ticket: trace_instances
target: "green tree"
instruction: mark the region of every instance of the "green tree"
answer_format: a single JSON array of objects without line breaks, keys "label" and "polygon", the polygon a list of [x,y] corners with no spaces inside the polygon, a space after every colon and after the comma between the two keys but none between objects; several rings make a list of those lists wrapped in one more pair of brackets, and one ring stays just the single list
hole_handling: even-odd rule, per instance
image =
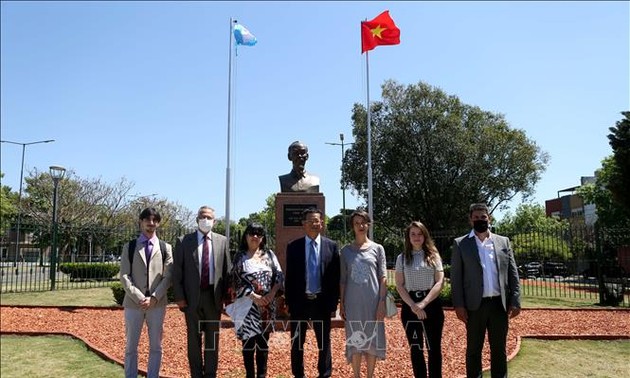
[{"label": "green tree", "polygon": [[[240,243],[240,239],[245,228],[245,227],[240,224],[230,220],[230,251],[232,255],[238,250]],[[225,218],[221,218],[216,220],[212,231],[222,235],[226,235],[226,225]]]},{"label": "green tree", "polygon": [[539,204],[520,204],[517,208],[514,215],[508,212],[501,221],[495,223],[495,227],[499,233],[510,236],[517,262],[522,263],[530,261],[549,261],[568,260],[573,258],[568,221],[552,217],[547,217],[543,206]]},{"label": "green tree", "polygon": [[[328,238],[335,240],[342,246],[348,243],[353,237],[352,227],[349,222],[349,218],[354,210],[352,209],[340,209],[343,213],[345,210],[345,218],[342,214],[338,214],[328,219],[326,229],[326,233]],[[344,222],[346,223],[344,229]]]},{"label": "green tree", "polygon": [[239,220],[239,223],[242,227],[243,231],[249,223],[256,222],[263,225],[267,234],[267,245],[274,250],[275,246],[275,209],[276,195],[275,193],[268,196],[265,201],[265,207],[260,212],[250,213],[248,217],[244,217]]},{"label": "green tree", "polygon": [[[389,232],[398,233],[411,219],[420,219],[431,229],[458,229],[467,227],[467,211],[471,202],[486,202],[492,210],[505,207],[507,202],[519,194],[524,198],[531,195],[548,161],[548,156],[521,130],[511,128],[503,115],[484,111],[477,107],[464,104],[456,97],[423,83],[405,86],[390,80],[382,85],[382,100],[372,104],[372,149],[374,217]],[[352,116],[354,143],[344,156],[343,179],[355,194],[367,199],[367,159],[366,108],[355,103]]]},{"label": "green tree", "polygon": [[610,167],[611,171],[608,180],[608,187],[614,199],[625,211],[627,215],[630,215],[630,111],[621,112],[625,119],[618,121],[614,127],[610,127],[611,134],[608,135],[609,143],[613,150],[614,166]]},{"label": "green tree", "polygon": [[501,234],[513,235],[517,233],[521,233],[534,231],[539,232],[555,233],[559,226],[568,226],[568,222],[555,217],[547,217],[544,206],[537,204],[531,204],[523,203],[518,206],[514,214],[510,212],[506,213],[502,220],[495,222],[494,225]]},{"label": "green tree", "polygon": [[[13,192],[10,187],[5,185],[0,185],[0,237],[4,237],[7,232],[10,228],[12,223],[17,215],[17,200],[18,194]],[[0,172],[0,179],[4,177],[4,174]]]},{"label": "green tree", "polygon": [[[151,206],[156,207],[162,215],[161,228],[184,229],[190,225],[193,213],[179,204],[149,196],[140,197],[129,195],[134,183],[123,178],[113,184],[108,183],[100,178],[95,179],[78,177],[72,170],[68,170],[58,187],[58,239],[60,261],[64,261],[64,256],[81,245],[87,245],[87,239],[93,240],[89,244],[94,247],[94,254],[98,255],[105,251],[116,251],[120,245],[138,232],[138,215],[143,208]],[[24,229],[34,233],[36,243],[42,248],[49,246],[51,239],[51,227],[53,204],[53,182],[49,173],[35,170],[26,178],[25,195],[23,199]],[[168,241],[174,238],[169,236]]]}]

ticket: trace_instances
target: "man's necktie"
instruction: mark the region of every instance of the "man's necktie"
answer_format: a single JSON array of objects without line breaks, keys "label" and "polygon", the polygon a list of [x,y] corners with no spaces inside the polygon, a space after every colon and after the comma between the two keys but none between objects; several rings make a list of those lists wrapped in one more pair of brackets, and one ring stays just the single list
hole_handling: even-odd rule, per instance
[{"label": "man's necktie", "polygon": [[149,274],[150,270],[149,271],[150,260],[152,252],[153,246],[151,241],[146,239],[145,244],[145,255],[146,259],[147,275],[146,273],[147,280],[146,285],[147,289],[145,293],[147,297],[151,295],[149,278]]},{"label": "man's necktie", "polygon": [[318,290],[320,285],[319,284],[320,279],[319,272],[319,267],[317,263],[317,259],[316,244],[314,240],[311,240],[309,251],[308,261],[309,277],[309,288],[308,288],[311,293],[316,293]]},{"label": "man's necktie", "polygon": [[202,257],[201,280],[201,288],[208,288],[209,286],[210,261],[209,254],[210,256],[209,249],[209,239],[206,234],[204,237]]},{"label": "man's necktie", "polygon": [[152,252],[153,246],[150,240],[146,240],[145,243],[145,254],[147,265],[148,267]]}]

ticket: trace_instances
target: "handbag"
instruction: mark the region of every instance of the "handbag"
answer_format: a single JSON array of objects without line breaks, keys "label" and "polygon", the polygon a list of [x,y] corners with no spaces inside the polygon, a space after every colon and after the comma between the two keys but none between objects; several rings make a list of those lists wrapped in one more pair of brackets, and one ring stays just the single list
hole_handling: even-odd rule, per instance
[{"label": "handbag", "polygon": [[385,301],[386,307],[386,317],[390,318],[395,316],[398,314],[398,310],[395,301],[395,299],[392,293],[388,291],[386,297]]}]

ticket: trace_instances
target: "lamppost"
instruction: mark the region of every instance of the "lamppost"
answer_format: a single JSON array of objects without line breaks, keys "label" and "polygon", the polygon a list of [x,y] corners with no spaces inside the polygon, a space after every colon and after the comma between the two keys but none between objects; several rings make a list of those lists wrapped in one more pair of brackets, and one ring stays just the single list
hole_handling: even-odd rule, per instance
[{"label": "lamppost", "polygon": [[88,234],[89,251],[89,258],[88,262],[92,263],[92,244],[93,238],[91,234],[89,236]]},{"label": "lamppost", "polygon": [[344,234],[343,241],[345,242],[347,235],[347,225],[346,215],[345,192],[345,182],[343,178],[344,169],[343,166],[343,162],[345,151],[345,145],[351,145],[355,143],[344,143],[344,134],[340,132],[340,139],[341,143],[325,142],[326,144],[331,145],[341,146],[341,178],[342,200],[342,215],[344,230]]},{"label": "lamppost", "polygon": [[58,187],[59,183],[63,178],[65,174],[66,169],[64,167],[56,166],[49,166],[50,174],[53,181],[54,186],[53,197],[53,221],[52,242],[52,246],[50,262],[50,270],[51,290],[55,290],[56,277],[57,243],[57,209]]},{"label": "lamppost", "polygon": [[[6,143],[20,145],[22,146],[21,168],[20,175],[20,180],[18,202],[18,208],[17,206],[18,214],[16,230],[16,244],[15,251],[14,262],[13,266],[16,267],[19,254],[20,229],[21,221],[21,204],[22,190],[23,176],[25,153],[25,149],[27,145],[37,144],[42,143],[47,143],[54,142],[54,140],[46,140],[23,143],[5,140],[0,140],[0,143]],[[17,275],[17,268],[16,273]]]}]

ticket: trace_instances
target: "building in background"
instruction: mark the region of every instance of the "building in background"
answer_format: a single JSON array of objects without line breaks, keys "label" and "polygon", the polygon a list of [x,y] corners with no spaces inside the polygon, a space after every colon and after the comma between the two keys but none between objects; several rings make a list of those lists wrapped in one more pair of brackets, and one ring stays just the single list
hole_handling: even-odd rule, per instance
[{"label": "building in background", "polygon": [[590,226],[594,225],[597,219],[596,208],[594,204],[585,204],[582,198],[578,195],[574,193],[580,186],[595,182],[595,176],[581,176],[581,185],[565,189],[559,190],[557,198],[545,201],[546,216],[556,216],[562,219],[566,219],[573,224],[580,223]]}]

